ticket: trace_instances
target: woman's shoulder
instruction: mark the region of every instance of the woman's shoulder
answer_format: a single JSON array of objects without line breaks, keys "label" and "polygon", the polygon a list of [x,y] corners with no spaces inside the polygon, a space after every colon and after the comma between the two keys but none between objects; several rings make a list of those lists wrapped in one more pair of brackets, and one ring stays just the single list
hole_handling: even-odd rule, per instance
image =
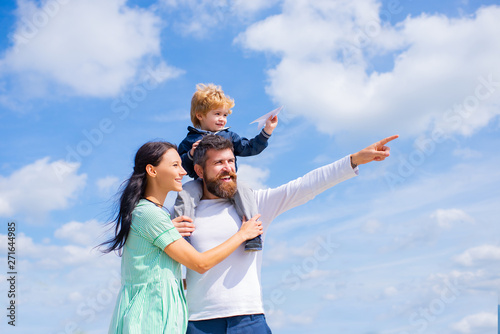
[{"label": "woman's shoulder", "polygon": [[158,217],[165,218],[165,217],[169,218],[169,215],[165,211],[149,201],[145,199],[141,199],[136,206],[132,212],[133,218],[142,220],[143,219],[156,218]]},{"label": "woman's shoulder", "polygon": [[[140,200],[132,214],[132,219],[131,230],[135,233],[149,241],[150,243],[162,245],[161,242],[172,239],[174,241],[177,233],[168,213],[161,208],[146,200]],[[166,244],[159,248],[163,250]],[[169,231],[172,232],[165,233]],[[163,234],[164,236],[160,238]]]}]

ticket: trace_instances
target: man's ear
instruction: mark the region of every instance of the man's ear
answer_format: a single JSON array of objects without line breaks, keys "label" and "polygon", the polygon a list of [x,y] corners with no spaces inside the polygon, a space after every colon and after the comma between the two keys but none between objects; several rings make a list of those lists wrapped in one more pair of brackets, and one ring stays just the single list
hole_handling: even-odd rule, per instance
[{"label": "man's ear", "polygon": [[201,165],[197,164],[194,165],[194,170],[196,174],[197,174],[200,179],[203,179],[203,169]]},{"label": "man's ear", "polygon": [[146,170],[147,174],[151,176],[152,177],[156,177],[156,172],[155,167],[150,164],[149,163],[146,167]]}]

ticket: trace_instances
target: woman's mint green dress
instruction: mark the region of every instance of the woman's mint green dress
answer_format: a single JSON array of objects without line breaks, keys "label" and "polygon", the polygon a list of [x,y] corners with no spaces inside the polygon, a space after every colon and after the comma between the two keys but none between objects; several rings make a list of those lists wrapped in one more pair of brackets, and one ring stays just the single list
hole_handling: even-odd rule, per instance
[{"label": "woman's mint green dress", "polygon": [[187,325],[187,308],[182,284],[181,265],[168,256],[164,251],[165,247],[181,237],[173,225],[168,214],[162,209],[147,200],[141,199],[133,212],[132,222],[128,237],[123,249],[121,268],[122,286],[118,296],[109,331],[114,334],[154,334],[158,333],[175,334],[185,334]]}]

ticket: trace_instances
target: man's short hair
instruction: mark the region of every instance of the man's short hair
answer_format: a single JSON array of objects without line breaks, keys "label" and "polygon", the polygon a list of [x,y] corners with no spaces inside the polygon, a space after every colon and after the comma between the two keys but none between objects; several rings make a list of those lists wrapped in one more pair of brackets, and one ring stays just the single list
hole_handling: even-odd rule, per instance
[{"label": "man's short hair", "polygon": [[231,141],[218,135],[209,134],[203,137],[199,144],[196,148],[194,152],[193,159],[193,163],[199,165],[203,168],[205,168],[207,157],[207,151],[211,149],[218,151],[229,149],[234,152],[233,145]]}]

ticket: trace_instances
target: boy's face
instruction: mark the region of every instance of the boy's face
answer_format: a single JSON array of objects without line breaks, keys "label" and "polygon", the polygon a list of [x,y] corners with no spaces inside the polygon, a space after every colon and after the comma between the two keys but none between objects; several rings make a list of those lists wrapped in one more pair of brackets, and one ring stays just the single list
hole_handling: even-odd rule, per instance
[{"label": "boy's face", "polygon": [[222,108],[218,108],[220,109],[215,109],[210,111],[205,115],[197,114],[197,117],[200,122],[201,129],[214,132],[222,130],[225,126],[227,122],[227,117],[229,113],[228,109]]}]

